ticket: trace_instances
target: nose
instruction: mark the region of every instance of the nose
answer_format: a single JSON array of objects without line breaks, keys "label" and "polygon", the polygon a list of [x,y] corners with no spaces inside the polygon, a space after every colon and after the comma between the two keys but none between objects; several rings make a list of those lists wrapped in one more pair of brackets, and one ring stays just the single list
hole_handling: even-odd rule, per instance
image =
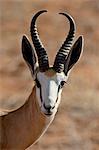
[{"label": "nose", "polygon": [[46,106],[44,103],[44,108],[46,109],[48,113],[52,113],[51,112],[54,107],[51,107],[50,105]]}]

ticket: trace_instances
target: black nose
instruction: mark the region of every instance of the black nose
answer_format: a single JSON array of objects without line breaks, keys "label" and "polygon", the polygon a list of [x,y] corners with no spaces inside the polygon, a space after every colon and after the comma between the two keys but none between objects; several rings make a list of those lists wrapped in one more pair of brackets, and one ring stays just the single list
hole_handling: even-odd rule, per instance
[{"label": "black nose", "polygon": [[47,107],[44,103],[44,108],[46,109],[48,113],[51,113],[52,107],[50,105],[48,106]]}]

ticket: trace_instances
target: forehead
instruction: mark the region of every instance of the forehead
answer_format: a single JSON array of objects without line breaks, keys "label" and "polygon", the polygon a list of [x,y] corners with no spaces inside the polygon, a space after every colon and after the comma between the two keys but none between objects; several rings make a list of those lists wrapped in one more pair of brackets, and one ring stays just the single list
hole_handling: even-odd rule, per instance
[{"label": "forehead", "polygon": [[65,76],[63,72],[59,73],[57,73],[52,69],[50,69],[45,72],[38,72],[37,77],[41,79],[54,79],[52,80],[56,79],[59,79],[60,80],[64,78],[65,78]]},{"label": "forehead", "polygon": [[44,75],[48,77],[52,77],[56,75],[56,72],[52,69],[47,70],[44,74]]}]

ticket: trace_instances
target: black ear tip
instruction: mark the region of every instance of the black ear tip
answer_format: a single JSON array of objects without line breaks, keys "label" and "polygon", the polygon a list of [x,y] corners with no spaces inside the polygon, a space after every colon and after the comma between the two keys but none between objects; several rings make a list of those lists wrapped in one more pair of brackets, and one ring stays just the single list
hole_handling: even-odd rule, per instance
[{"label": "black ear tip", "polygon": [[75,50],[76,48],[78,53],[79,51],[79,54],[81,50],[82,52],[84,44],[84,40],[83,35],[80,35],[74,44],[72,51],[74,49]]},{"label": "black ear tip", "polygon": [[80,43],[83,44],[84,43],[84,39],[82,34],[81,37],[80,35],[78,39]]},{"label": "black ear tip", "polygon": [[24,53],[25,51],[29,51],[33,48],[32,47],[27,36],[25,35],[23,35],[22,40],[22,53]]},{"label": "black ear tip", "polygon": [[23,35],[22,40],[22,46],[26,45],[30,45],[30,43],[28,37],[25,35]]},{"label": "black ear tip", "polygon": [[22,40],[22,42],[27,41],[29,40],[27,38],[26,35],[23,35]]},{"label": "black ear tip", "polygon": [[25,40],[26,38],[25,34],[24,36],[23,34],[22,40]]}]

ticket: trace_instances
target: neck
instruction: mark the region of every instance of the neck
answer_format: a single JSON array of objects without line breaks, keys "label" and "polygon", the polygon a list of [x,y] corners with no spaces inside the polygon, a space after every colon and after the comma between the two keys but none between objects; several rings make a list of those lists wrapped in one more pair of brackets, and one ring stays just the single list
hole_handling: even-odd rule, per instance
[{"label": "neck", "polygon": [[13,149],[25,149],[31,145],[38,141],[38,140],[45,132],[52,121],[54,117],[48,117],[42,114],[37,100],[36,93],[36,88],[34,85],[32,92],[29,97],[25,104],[20,108],[15,111],[11,112],[10,113],[6,115],[1,117],[0,123],[1,123],[0,129],[1,133],[0,144],[1,149],[8,149],[6,148]]},{"label": "neck", "polygon": [[[35,129],[34,129],[36,133],[37,140],[35,141],[36,143],[39,139],[45,132],[53,120],[54,118],[54,116],[48,117],[43,114],[40,109],[40,107],[38,103],[38,101],[36,95],[36,86],[34,86],[32,92],[30,96],[30,100],[32,98],[33,105],[31,106],[33,106],[32,110],[33,114],[33,124],[35,124]],[[35,100],[34,98],[35,96]]]}]

